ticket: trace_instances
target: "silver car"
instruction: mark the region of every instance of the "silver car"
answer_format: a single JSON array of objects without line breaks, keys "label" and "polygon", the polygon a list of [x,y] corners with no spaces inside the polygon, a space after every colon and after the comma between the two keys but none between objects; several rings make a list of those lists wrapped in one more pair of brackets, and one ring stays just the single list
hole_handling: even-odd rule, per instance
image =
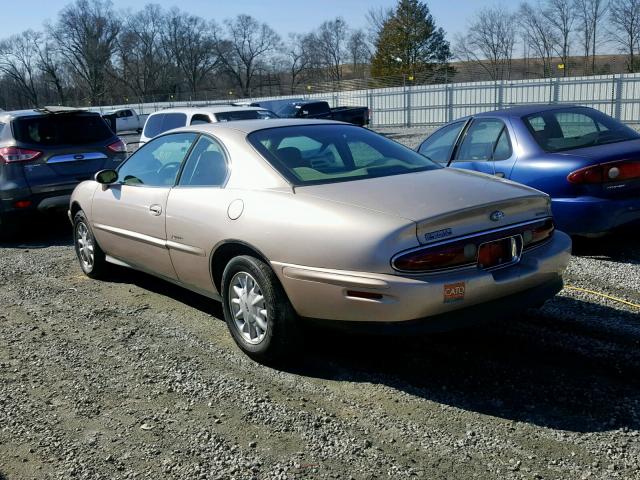
[{"label": "silver car", "polygon": [[69,212],[74,226],[75,249],[83,272],[94,279],[105,274],[110,263],[138,269],[222,302],[226,321],[236,343],[248,354],[263,361],[281,357],[299,346],[302,320],[321,320],[334,325],[362,326],[371,329],[447,329],[539,305],[562,289],[562,274],[570,258],[571,240],[553,227],[548,196],[529,187],[479,173],[440,167],[425,157],[367,129],[335,122],[272,119],[191,126],[171,131],[149,141],[116,170],[99,171],[94,181],[82,182],[73,193]]}]

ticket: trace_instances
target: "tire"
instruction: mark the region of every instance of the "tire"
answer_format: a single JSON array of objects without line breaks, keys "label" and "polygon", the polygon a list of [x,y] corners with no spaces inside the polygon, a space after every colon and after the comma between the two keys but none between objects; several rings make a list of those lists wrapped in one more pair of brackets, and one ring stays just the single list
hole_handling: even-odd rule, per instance
[{"label": "tire", "polygon": [[[300,347],[301,337],[295,312],[280,283],[272,269],[264,262],[252,256],[239,256],[234,258],[227,264],[222,277],[222,295],[225,320],[234,340],[241,350],[254,359],[266,363],[272,363],[292,356]],[[241,288],[244,280],[244,292]]]},{"label": "tire", "polygon": [[17,219],[6,216],[0,215],[0,240],[12,240],[16,237],[19,230],[19,227]]},{"label": "tire", "polygon": [[94,279],[104,278],[108,272],[109,265],[106,261],[104,253],[97,243],[93,234],[89,223],[83,211],[78,211],[74,217],[73,226],[73,232],[74,248],[81,268],[85,275]]}]

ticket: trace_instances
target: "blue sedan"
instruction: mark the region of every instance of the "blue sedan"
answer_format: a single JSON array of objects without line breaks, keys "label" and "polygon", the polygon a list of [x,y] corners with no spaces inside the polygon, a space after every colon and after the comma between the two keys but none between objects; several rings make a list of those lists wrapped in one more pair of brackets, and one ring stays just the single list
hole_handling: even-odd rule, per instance
[{"label": "blue sedan", "polygon": [[637,132],[605,114],[587,107],[551,105],[547,106],[531,105],[478,114],[454,121],[435,131],[417,148],[420,153],[446,166],[473,170],[519,182],[548,193],[552,198],[552,209],[558,228],[572,235],[596,237],[606,233],[617,227],[640,222],[640,136]]}]

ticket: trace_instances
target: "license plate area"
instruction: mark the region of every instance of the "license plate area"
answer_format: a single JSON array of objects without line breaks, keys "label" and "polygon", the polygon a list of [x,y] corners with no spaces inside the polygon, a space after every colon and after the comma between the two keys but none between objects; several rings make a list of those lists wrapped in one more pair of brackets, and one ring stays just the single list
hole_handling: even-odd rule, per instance
[{"label": "license plate area", "polygon": [[521,258],[523,243],[521,235],[517,235],[488,242],[481,244],[478,250],[478,268],[485,270],[490,270],[505,267],[517,263]]}]

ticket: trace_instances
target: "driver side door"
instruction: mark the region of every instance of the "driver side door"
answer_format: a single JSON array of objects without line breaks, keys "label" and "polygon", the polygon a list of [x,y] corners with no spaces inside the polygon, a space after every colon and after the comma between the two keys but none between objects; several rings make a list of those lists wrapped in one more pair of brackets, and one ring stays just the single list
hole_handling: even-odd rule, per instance
[{"label": "driver side door", "polygon": [[176,276],[167,247],[166,236],[166,207],[169,193],[174,186],[181,167],[197,136],[195,133],[174,133],[155,138],[135,152],[118,170],[118,183],[102,186],[96,190],[93,201],[91,217],[93,230],[99,244],[106,254],[141,270],[174,280]]}]

